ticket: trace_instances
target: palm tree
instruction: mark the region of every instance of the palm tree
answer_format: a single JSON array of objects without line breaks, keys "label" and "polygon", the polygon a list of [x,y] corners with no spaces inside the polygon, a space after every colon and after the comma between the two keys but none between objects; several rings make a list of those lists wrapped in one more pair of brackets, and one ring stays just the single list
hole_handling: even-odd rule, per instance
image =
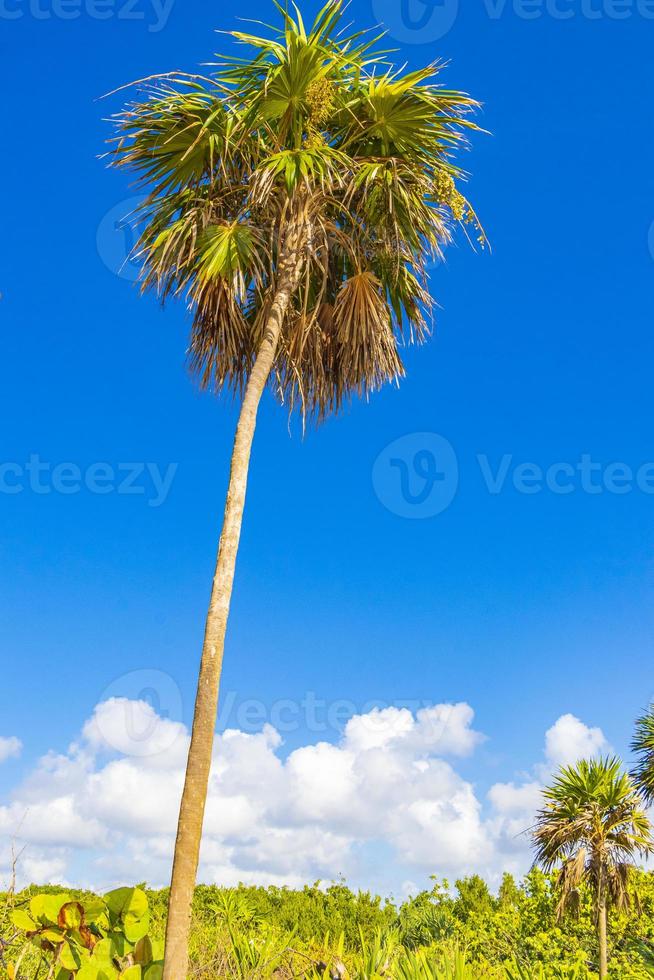
[{"label": "palm tree", "polygon": [[654,704],[652,704],[644,715],[637,720],[634,734],[631,744],[632,751],[637,755],[637,762],[631,772],[632,778],[648,805],[654,805]]},{"label": "palm tree", "polygon": [[483,243],[483,232],[456,182],[463,176],[453,158],[474,125],[469,117],[477,104],[465,94],[440,88],[438,63],[409,73],[393,70],[375,48],[378,38],[345,33],[340,24],[342,0],[334,0],[322,9],[310,30],[283,10],[281,28],[266,38],[235,31],[232,38],[255,49],[251,58],[224,58],[210,77],[175,73],[138,82],[138,95],[115,119],[118,134],[110,153],[112,164],[132,170],[147,192],[137,253],[141,259],[143,289],[153,289],[161,299],[185,295],[193,312],[189,361],[204,388],[231,391],[241,398],[223,524],[206,624],[189,755],[176,840],[166,939],[164,980],[178,980],[186,974],[188,933],[212,751],[223,651],[257,410],[264,390],[269,385],[280,400],[319,421],[356,394],[365,396],[404,374],[399,345],[426,336],[431,303],[425,267],[443,252],[457,223],[470,225]]},{"label": "palm tree", "polygon": [[568,908],[579,909],[581,885],[585,884],[591,889],[599,944],[600,978],[607,977],[607,908],[610,903],[620,910],[629,906],[629,878],[635,856],[654,852],[652,829],[644,809],[642,799],[617,757],[592,760],[583,760],[572,766],[560,768],[552,785],[543,792],[545,804],[538,814],[532,835],[538,863],[548,872],[561,865],[557,883],[560,894],[556,917],[560,919]]}]

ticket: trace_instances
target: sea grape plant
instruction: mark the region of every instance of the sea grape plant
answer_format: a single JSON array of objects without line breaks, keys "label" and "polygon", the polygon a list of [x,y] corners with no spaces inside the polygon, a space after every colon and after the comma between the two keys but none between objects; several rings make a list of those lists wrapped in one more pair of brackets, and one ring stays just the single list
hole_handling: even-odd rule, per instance
[{"label": "sea grape plant", "polygon": [[30,948],[36,947],[48,976],[58,980],[162,980],[162,944],[152,941],[148,934],[150,922],[147,896],[141,888],[122,887],[109,892],[102,897],[92,895],[78,899],[64,893],[33,895],[25,905],[14,909],[11,914],[11,921],[24,939],[16,960],[9,965],[10,980],[21,980],[21,964]]}]

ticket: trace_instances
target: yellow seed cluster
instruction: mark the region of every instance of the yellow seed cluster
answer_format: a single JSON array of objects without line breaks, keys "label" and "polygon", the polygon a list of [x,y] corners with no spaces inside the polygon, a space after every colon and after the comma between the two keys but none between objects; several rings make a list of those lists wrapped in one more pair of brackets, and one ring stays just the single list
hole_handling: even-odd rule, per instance
[{"label": "yellow seed cluster", "polygon": [[455,219],[461,221],[465,219],[467,208],[467,203],[464,197],[458,190],[452,175],[441,169],[437,174],[435,185],[436,195],[439,200],[450,208]]},{"label": "yellow seed cluster", "polygon": [[311,150],[320,150],[326,146],[326,143],[323,135],[317,129],[311,129],[305,137],[304,140],[304,148]]},{"label": "yellow seed cluster", "polygon": [[435,193],[438,200],[449,208],[455,220],[473,225],[478,234],[478,241],[483,248],[486,243],[486,237],[480,224],[474,212],[470,207],[467,201],[457,188],[453,176],[446,171],[439,169],[435,181]]},{"label": "yellow seed cluster", "polygon": [[332,82],[325,78],[319,78],[311,82],[307,88],[305,99],[309,110],[309,118],[312,125],[319,126],[323,124],[327,121],[333,110],[334,106],[334,86]]}]

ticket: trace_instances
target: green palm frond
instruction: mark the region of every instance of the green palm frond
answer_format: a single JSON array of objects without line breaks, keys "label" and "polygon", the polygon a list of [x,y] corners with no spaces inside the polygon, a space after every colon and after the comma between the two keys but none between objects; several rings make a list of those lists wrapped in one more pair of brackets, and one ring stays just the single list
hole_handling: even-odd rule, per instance
[{"label": "green palm frond", "polygon": [[475,214],[458,188],[463,176],[455,157],[475,127],[470,116],[478,104],[465,94],[440,88],[441,64],[410,72],[393,70],[374,35],[343,31],[341,0],[330,0],[308,28],[296,8],[294,14],[280,7],[281,25],[262,34],[233,32],[233,41],[250,49],[247,57],[223,57],[209,77],[169,74],[138,84],[136,99],[115,117],[117,136],[108,153],[112,164],[133,171],[147,196],[139,214],[140,237],[136,248],[143,289],[152,289],[163,301],[174,295],[185,295],[193,314],[189,362],[205,388],[242,390],[254,363],[263,328],[292,240],[296,266],[270,383],[280,399],[320,420],[356,394],[366,395],[404,375],[399,349],[406,340],[420,341],[427,335],[433,304],[427,286],[426,268],[433,257],[441,258],[457,224],[473,222],[483,246],[485,240]]},{"label": "green palm frond", "polygon": [[264,242],[257,228],[248,222],[233,221],[229,223],[210,225],[203,234],[199,244],[197,279],[200,287],[219,280],[224,282],[239,300],[244,300],[250,287],[260,287],[265,278],[264,261],[258,252]]},{"label": "green palm frond", "polygon": [[633,739],[631,745],[632,751],[637,755],[637,762],[632,771],[632,777],[649,804],[654,804],[654,704],[652,704],[646,712],[637,720]]}]

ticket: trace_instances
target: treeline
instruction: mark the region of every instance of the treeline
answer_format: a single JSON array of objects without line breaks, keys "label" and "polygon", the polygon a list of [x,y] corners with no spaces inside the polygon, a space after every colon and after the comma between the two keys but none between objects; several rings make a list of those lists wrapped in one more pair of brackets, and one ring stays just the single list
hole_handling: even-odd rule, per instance
[{"label": "treeline", "polygon": [[[343,882],[325,887],[319,883],[301,890],[244,886],[229,889],[200,885],[195,892],[192,958],[196,969],[207,965],[207,951],[216,946],[222,926],[227,925],[256,943],[271,935],[292,936],[303,948],[316,950],[338,946],[341,936],[344,961],[380,936],[391,936],[406,950],[441,948],[444,955],[456,948],[466,951],[468,961],[477,967],[477,976],[500,976],[492,970],[516,962],[530,968],[542,964],[552,970],[580,968],[579,976],[594,975],[599,956],[593,894],[585,884],[580,889],[578,908],[558,920],[559,893],[557,876],[534,869],[519,883],[507,873],[495,895],[481,877],[475,875],[457,880],[453,885],[444,880],[401,903],[365,892],[354,892]],[[654,946],[654,874],[636,869],[631,874],[629,907],[622,911],[611,909],[609,927],[610,978],[652,977],[647,963]],[[167,897],[167,889],[148,893],[155,920],[164,921]]]},{"label": "treeline", "polygon": [[[579,977],[596,975],[599,954],[593,895],[585,883],[580,887],[578,907],[559,918],[558,876],[533,869],[520,883],[507,873],[495,894],[477,874],[458,880],[452,885],[445,880],[432,882],[434,886],[399,904],[367,892],[354,892],[342,882],[324,888],[318,883],[302,890],[240,886],[231,890],[199,885],[195,891],[192,959],[196,967],[206,963],[206,954],[221,923],[227,923],[256,941],[271,932],[280,936],[292,934],[303,947],[336,946],[341,935],[344,961],[380,936],[392,935],[404,950],[441,949],[444,955],[456,948],[464,950],[478,977],[505,976],[501,969],[516,962],[529,970],[543,964],[546,977],[573,976],[564,971],[575,969]],[[617,979],[653,977],[648,961],[654,948],[654,874],[636,869],[631,873],[629,906],[620,911],[612,908],[609,914],[609,977]],[[167,889],[150,894],[153,909],[162,920],[165,915]]]}]

